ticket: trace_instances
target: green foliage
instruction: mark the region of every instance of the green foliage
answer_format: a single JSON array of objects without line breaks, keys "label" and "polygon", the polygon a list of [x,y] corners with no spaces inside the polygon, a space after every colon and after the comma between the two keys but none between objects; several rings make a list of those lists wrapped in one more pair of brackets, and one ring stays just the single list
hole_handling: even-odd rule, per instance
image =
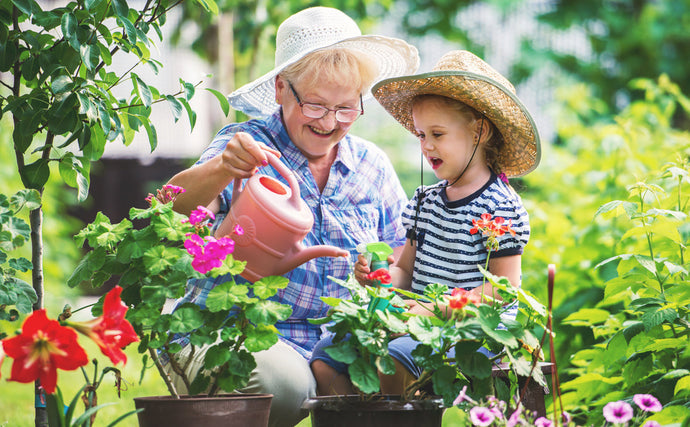
[{"label": "green foliage", "polygon": [[[353,384],[364,396],[380,392],[379,372],[389,376],[395,373],[394,361],[387,350],[391,338],[408,333],[418,344],[412,355],[416,363],[423,371],[420,377],[407,387],[403,398],[408,400],[419,397],[429,384],[433,384],[433,394],[443,397],[445,405],[450,407],[464,385],[472,385],[470,395],[484,397],[492,387],[492,361],[484,354],[477,351],[482,345],[497,354],[496,358],[508,357],[510,368],[522,376],[532,376],[534,380],[545,386],[545,380],[540,370],[531,370],[532,352],[539,355],[539,341],[532,332],[536,325],[543,327],[544,307],[524,291],[513,288],[505,278],[499,278],[484,270],[488,285],[492,286],[504,297],[504,301],[519,301],[524,313],[528,313],[520,322],[501,319],[501,314],[506,310],[501,302],[469,304],[462,309],[453,310],[451,315],[446,314],[448,286],[436,284],[428,285],[423,296],[399,289],[392,292],[384,288],[361,287],[351,275],[346,281],[330,278],[350,290],[351,300],[321,298],[332,308],[327,317],[310,321],[319,324],[332,322],[328,329],[335,334],[333,344],[325,350],[333,359],[348,364],[348,374]],[[430,315],[415,315],[404,311],[372,309],[369,303],[372,298],[388,299],[393,306],[399,307],[404,304],[399,294],[428,308]],[[504,390],[515,395],[517,384],[514,380],[512,390]],[[450,358],[446,353],[455,348],[455,358]],[[498,327],[502,321],[507,325],[506,330]],[[501,396],[506,402],[510,396]]]},{"label": "green foliage", "polygon": [[612,265],[615,272],[605,283],[603,299],[597,304],[597,314],[592,316],[592,309],[578,311],[564,319],[564,324],[573,323],[590,328],[598,344],[576,352],[572,357],[574,379],[563,384],[563,389],[571,392],[563,396],[585,414],[590,414],[586,424],[601,422],[599,411],[591,411],[591,407],[601,407],[612,399],[619,399],[641,393],[655,394],[666,407],[652,418],[663,424],[678,420],[678,414],[684,414],[682,418],[690,417],[690,290],[686,244],[690,235],[690,220],[687,215],[690,189],[690,164],[685,161],[665,165],[659,174],[651,174],[646,180],[628,185],[628,198],[605,203],[597,212],[597,216],[620,221],[625,232],[621,237],[621,253],[602,261],[595,268]]},{"label": "green foliage", "polygon": [[[182,372],[183,360],[178,360],[181,335],[194,347],[211,345],[204,357],[204,369],[194,378],[183,379],[192,394],[204,393],[215,394],[219,389],[230,392],[246,386],[251,372],[256,366],[252,353],[268,349],[278,341],[278,331],[273,324],[288,318],[292,311],[290,307],[270,300],[281,289],[287,286],[288,280],[282,277],[266,277],[252,284],[237,284],[232,276],[242,272],[245,263],[233,260],[230,254],[223,264],[206,274],[215,277],[223,275],[226,281],[210,290],[204,309],[193,303],[182,304],[169,314],[165,309],[166,301],[183,297],[187,280],[207,277],[192,268],[192,257],[183,245],[189,234],[199,233],[203,237],[210,233],[205,225],[192,225],[187,217],[172,210],[172,202],[161,203],[153,197],[149,209],[130,209],[130,218],[113,225],[102,212],[75,237],[79,245],[85,242],[91,247],[69,279],[68,284],[73,287],[86,282],[97,288],[112,277],[119,277],[118,284],[123,287],[122,300],[130,307],[126,316],[141,339],[139,351],[154,360],[164,380],[168,378],[162,371],[161,358],[169,362],[176,372]],[[144,219],[148,223],[140,229],[133,228],[132,221]],[[96,305],[93,315],[98,315],[101,307]],[[176,391],[169,385],[169,392],[175,396]]]},{"label": "green foliage", "polygon": [[[100,159],[106,143],[116,141],[129,145],[137,131],[146,131],[152,151],[157,145],[157,134],[149,119],[153,104],[164,102],[170,104],[176,121],[186,108],[191,124],[194,118],[188,103],[196,85],[180,80],[180,91],[171,95],[163,94],[142,80],[134,71],[135,67],[146,66],[158,73],[161,63],[150,56],[150,49],[154,45],[149,33],[159,34],[169,6],[168,1],[149,2],[140,10],[132,9],[123,1],[101,1],[73,2],[64,7],[44,11],[34,0],[3,2],[0,8],[0,38],[4,50],[0,70],[12,78],[9,82],[2,81],[5,91],[0,92],[0,103],[3,113],[11,113],[14,124],[13,138],[19,172],[25,187],[41,190],[51,175],[50,162],[60,163],[60,174],[65,183],[78,189],[80,200],[84,200],[88,192],[90,162]],[[134,64],[124,72],[113,71],[113,58],[119,52],[125,53]]]},{"label": "green foliage", "polygon": [[[687,159],[690,152],[690,133],[673,128],[673,118],[690,112],[687,99],[665,75],[655,81],[643,79],[631,82],[631,90],[641,90],[643,96],[610,120],[591,120],[601,112],[601,101],[589,94],[582,96],[583,85],[564,89],[558,94],[564,109],[559,121],[559,145],[549,147],[538,170],[521,181],[523,196],[532,227],[532,239],[523,256],[523,286],[540,296],[546,292],[538,285],[545,281],[536,274],[543,263],[550,262],[558,266],[554,304],[556,354],[562,384],[570,384],[563,400],[566,409],[600,414],[603,403],[628,397],[642,390],[651,390],[644,383],[660,387],[653,392],[667,405],[679,398],[687,399],[682,390],[674,390],[678,374],[687,368],[687,333],[686,288],[687,257],[684,253],[688,238],[687,211]],[[655,345],[646,340],[656,338]]]},{"label": "green foliage", "polygon": [[[62,390],[58,386],[56,394],[46,394],[49,425],[57,427],[70,427],[91,426],[95,419],[97,412],[108,406],[115,405],[115,403],[111,403],[97,404],[97,397],[96,392],[106,374],[112,372],[116,378],[116,384],[120,382],[120,372],[117,368],[107,367],[102,370],[98,377],[97,362],[94,358],[94,373],[93,382],[91,382],[83,367],[81,370],[87,383],[78,390],[67,406],[64,401]],[[127,412],[108,424],[108,427],[116,425],[123,421],[127,418],[143,410],[139,409]],[[82,414],[76,415],[77,405],[83,401],[86,403],[86,409]]]},{"label": "green foliage", "polygon": [[[19,317],[19,313],[30,313],[33,309],[33,305],[37,300],[37,295],[31,285],[17,277],[19,272],[26,272],[32,269],[32,263],[23,256],[11,257],[10,253],[14,252],[25,244],[30,238],[30,227],[21,217],[17,216],[21,210],[25,208],[29,210],[36,209],[40,204],[40,198],[38,192],[34,190],[21,190],[8,199],[5,195],[0,194],[0,320],[15,320]],[[4,338],[4,334],[0,332],[0,338]]]}]

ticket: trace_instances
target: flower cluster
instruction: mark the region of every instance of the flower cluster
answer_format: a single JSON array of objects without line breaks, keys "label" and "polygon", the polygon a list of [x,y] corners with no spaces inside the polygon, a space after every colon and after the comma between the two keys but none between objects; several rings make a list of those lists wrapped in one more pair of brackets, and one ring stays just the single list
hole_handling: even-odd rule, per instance
[{"label": "flower cluster", "polygon": [[[235,242],[230,237],[222,237],[218,239],[209,235],[202,238],[199,234],[192,233],[188,233],[184,245],[188,253],[193,256],[192,267],[201,274],[205,274],[210,271],[223,265],[224,260],[234,251]],[[207,209],[199,205],[198,208],[192,212],[189,218],[189,222],[195,227],[207,218],[213,219],[214,215]],[[242,235],[244,230],[237,224],[233,230],[235,234]]]},{"label": "flower cluster", "polygon": [[[192,267],[201,274],[205,274],[216,268],[222,266],[227,256],[233,253],[235,241],[228,237],[216,238],[210,235],[209,228],[210,224],[208,220],[215,220],[215,214],[207,208],[200,205],[190,213],[189,217],[181,220],[183,224],[188,223],[194,227],[194,233],[187,233],[184,247],[193,258]],[[154,197],[163,204],[174,202],[177,196],[185,192],[184,188],[166,183],[155,195],[149,193],[146,199],[150,204]],[[237,224],[232,231],[238,235],[242,235],[244,230]]]},{"label": "flower cluster", "polygon": [[145,200],[150,203],[151,203],[154,197],[164,204],[170,202],[174,201],[177,195],[184,193],[186,191],[183,187],[167,184],[160,189],[156,189],[156,195],[149,193]]},{"label": "flower cluster", "polygon": [[473,226],[470,230],[470,234],[476,234],[480,232],[487,237],[486,247],[488,251],[497,250],[499,246],[498,237],[502,236],[506,233],[509,233],[515,237],[516,232],[512,228],[512,219],[505,223],[505,219],[501,217],[497,217],[492,220],[492,215],[489,213],[485,213],[481,215],[480,220],[474,219],[472,221]]},{"label": "flower cluster", "polygon": [[120,299],[121,288],[117,286],[106,295],[103,305],[103,315],[89,322],[75,322],[52,320],[48,319],[45,309],[36,310],[24,320],[20,334],[0,341],[0,364],[4,355],[14,359],[9,380],[24,383],[29,383],[38,380],[45,391],[50,394],[55,393],[57,382],[57,369],[74,370],[86,365],[89,361],[87,354],[77,341],[77,331],[94,340],[105,355],[110,358],[113,364],[126,363],[127,357],[121,349],[139,340],[130,323],[124,319],[127,308]]},{"label": "flower cluster", "polygon": [[[649,413],[659,412],[662,408],[661,404],[655,396],[648,394],[635,394],[632,401],[642,410],[635,418],[633,408],[628,402],[622,401],[611,402],[605,405],[603,409],[603,415],[607,421],[616,425],[625,425],[632,420],[634,425],[640,425],[644,417]],[[657,421],[650,420],[641,425],[644,427],[661,427]]]},{"label": "flower cluster", "polygon": [[[477,402],[467,395],[467,388],[465,385],[452,405],[465,409],[469,408],[469,419],[473,426],[504,426],[509,427],[522,426],[545,427],[553,427],[557,425],[550,419],[542,416],[535,419],[535,415],[524,410],[521,404],[509,417],[505,416],[507,405],[493,396],[488,396],[486,402]],[[617,401],[606,404],[603,409],[603,414],[606,421],[616,426],[626,426],[632,421],[632,426],[653,427],[660,427],[659,422],[651,420],[645,421],[644,418],[650,413],[660,412],[662,406],[657,398],[649,394],[635,394],[632,401],[642,410],[636,417],[632,406],[627,401]],[[572,416],[563,410],[559,425],[568,426],[573,425]]]}]

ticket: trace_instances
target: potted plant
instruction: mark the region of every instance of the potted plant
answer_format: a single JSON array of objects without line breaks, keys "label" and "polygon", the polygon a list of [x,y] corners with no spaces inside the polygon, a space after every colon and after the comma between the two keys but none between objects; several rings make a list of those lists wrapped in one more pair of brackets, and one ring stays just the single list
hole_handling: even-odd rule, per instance
[{"label": "potted plant", "polygon": [[[328,329],[334,333],[333,346],[325,350],[334,360],[348,364],[348,375],[358,395],[336,396],[319,396],[306,401],[304,407],[310,410],[312,427],[358,425],[362,426],[387,425],[408,426],[441,425],[443,410],[442,400],[435,398],[417,398],[403,399],[399,396],[382,395],[380,391],[379,372],[389,375],[395,373],[394,361],[388,352],[388,344],[393,337],[408,333],[408,321],[411,315],[403,310],[395,309],[404,306],[403,300],[386,286],[376,287],[361,287],[352,274],[346,280],[330,279],[349,290],[350,299],[322,297],[323,301],[333,308],[325,318],[309,320],[316,324],[329,324]],[[384,269],[378,269],[370,275],[373,280],[381,281],[383,285],[390,283],[390,277]]]},{"label": "potted plant", "polygon": [[[388,353],[388,344],[393,334],[408,334],[419,343],[412,355],[415,361],[423,370],[422,374],[409,385],[400,399],[402,403],[417,401],[426,397],[442,406],[451,407],[464,386],[468,395],[480,398],[493,394],[507,401],[511,401],[510,396],[518,396],[518,377],[527,377],[545,386],[546,382],[540,369],[535,369],[536,363],[542,357],[540,342],[531,331],[538,326],[544,329],[545,307],[526,291],[512,286],[507,278],[496,276],[479,266],[485,278],[481,300],[471,298],[465,290],[457,288],[450,294],[447,285],[431,284],[426,287],[423,295],[399,289],[362,287],[351,277],[338,283],[350,290],[351,300],[323,298],[332,308],[327,317],[313,321],[324,324],[330,323],[329,330],[335,333],[333,346],[325,351],[334,359],[349,365],[348,373],[353,384],[361,394],[361,400],[371,400],[380,390],[378,372],[388,375],[394,373],[393,359]],[[489,235],[487,246],[489,253],[498,249],[498,237],[511,230],[508,224],[487,214],[474,221],[475,231]],[[395,310],[370,310],[371,298],[387,299],[394,308],[405,305],[401,297],[415,301],[428,309],[427,315],[415,315]],[[507,359],[509,383],[507,387],[503,382],[493,380],[492,373],[497,361]],[[312,411],[312,417],[324,407],[324,401],[333,402],[343,398],[314,398],[306,404]],[[511,304],[519,304],[521,315],[515,320],[502,316]],[[381,270],[375,270],[371,276],[380,280],[386,274]],[[494,356],[490,358],[477,350],[485,346]],[[440,419],[431,422],[427,415],[425,425],[440,425]],[[455,355],[452,359],[446,354],[455,348]],[[500,300],[489,297],[495,293],[501,296]],[[408,413],[404,421],[411,420]]]},{"label": "potted plant", "polygon": [[[172,210],[172,202],[183,189],[173,186],[164,186],[155,197],[149,196],[150,207],[143,209],[131,208],[130,217],[115,225],[102,213],[76,236],[78,243],[87,242],[91,248],[67,282],[71,287],[87,281],[98,288],[113,276],[119,277],[118,284],[123,288],[122,299],[130,308],[127,316],[141,340],[138,350],[146,360],[151,359],[168,388],[170,396],[135,399],[137,406],[146,409],[139,415],[140,425],[160,425],[165,415],[178,423],[184,420],[199,424],[227,423],[232,420],[243,426],[266,425],[271,395],[232,395],[233,391],[246,385],[251,372],[256,366],[252,353],[267,349],[279,340],[274,323],[291,315],[291,307],[269,300],[279,290],[287,285],[287,279],[276,276],[266,277],[252,284],[236,284],[233,279],[216,287],[209,294],[205,309],[191,303],[179,306],[170,314],[165,309],[166,302],[183,296],[187,279],[227,274],[233,276],[242,272],[245,263],[233,259],[234,241],[228,237],[216,239],[211,236],[208,221],[214,214],[201,206],[187,217]],[[253,404],[262,406],[245,413],[248,419],[234,409],[218,410],[207,419],[197,410],[199,399],[221,396],[222,391],[225,399],[250,398]],[[204,344],[213,344],[204,357],[204,367],[193,379],[187,376],[177,357],[185,340],[193,351]],[[169,375],[169,370],[180,376],[190,395],[179,394]],[[134,220],[142,220],[146,224],[139,228],[132,226]],[[166,406],[159,410],[151,407],[152,401]],[[173,413],[174,409],[184,408],[184,402],[193,407]],[[236,234],[244,232],[238,228]]]}]

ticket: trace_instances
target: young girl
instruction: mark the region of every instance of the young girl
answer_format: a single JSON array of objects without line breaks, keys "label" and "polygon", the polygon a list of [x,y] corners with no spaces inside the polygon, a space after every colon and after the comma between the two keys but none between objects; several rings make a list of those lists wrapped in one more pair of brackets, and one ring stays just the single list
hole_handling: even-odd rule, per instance
[{"label": "young girl", "polygon": [[[478,220],[485,213],[504,218],[516,233],[502,236],[499,249],[491,251],[488,270],[496,275],[507,277],[513,286],[520,286],[522,250],[529,240],[529,220],[519,196],[508,183],[508,177],[522,176],[536,168],[540,158],[539,138],[533,119],[516,96],[513,86],[501,75],[479,58],[467,51],[452,51],[442,57],[432,72],[383,80],[371,90],[384,108],[419,139],[423,155],[441,181],[434,185],[419,188],[403,213],[403,224],[407,230],[407,240],[400,258],[390,268],[393,286],[421,293],[428,284],[441,283],[453,288],[462,287],[478,300],[482,291],[483,276],[477,266],[485,264],[487,258],[486,237],[479,233],[471,233],[473,219]],[[413,363],[411,353],[417,343],[408,335],[391,341],[389,352],[396,362],[396,375],[381,377],[382,394],[400,394],[408,383],[421,374],[421,369]],[[310,363],[320,392],[326,394],[351,392],[345,366],[330,359],[323,349],[331,344],[330,338],[325,338],[316,347]],[[363,285],[367,282],[365,277],[370,271],[366,261],[361,256],[355,267],[355,276]],[[411,302],[409,312],[428,316],[430,311]],[[496,297],[490,289],[483,289],[489,296]]]}]

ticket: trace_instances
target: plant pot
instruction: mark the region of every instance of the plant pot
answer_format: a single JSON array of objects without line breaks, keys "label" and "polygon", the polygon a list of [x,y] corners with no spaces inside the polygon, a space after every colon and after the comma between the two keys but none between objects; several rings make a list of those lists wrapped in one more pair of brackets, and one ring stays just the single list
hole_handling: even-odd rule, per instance
[{"label": "plant pot", "polygon": [[379,427],[383,426],[406,427],[441,427],[444,409],[442,399],[430,399],[407,401],[400,400],[400,396],[394,395],[377,396],[366,398],[356,395],[346,396],[323,396],[307,399],[302,408],[310,410],[312,427],[352,427]]},{"label": "plant pot", "polygon": [[145,409],[138,413],[139,427],[180,426],[199,426],[210,427],[214,426],[235,427],[267,427],[271,402],[273,395],[269,394],[238,394],[221,395],[210,397],[203,395],[190,396],[184,395],[177,399],[170,396],[155,396],[134,398],[136,409]]}]

